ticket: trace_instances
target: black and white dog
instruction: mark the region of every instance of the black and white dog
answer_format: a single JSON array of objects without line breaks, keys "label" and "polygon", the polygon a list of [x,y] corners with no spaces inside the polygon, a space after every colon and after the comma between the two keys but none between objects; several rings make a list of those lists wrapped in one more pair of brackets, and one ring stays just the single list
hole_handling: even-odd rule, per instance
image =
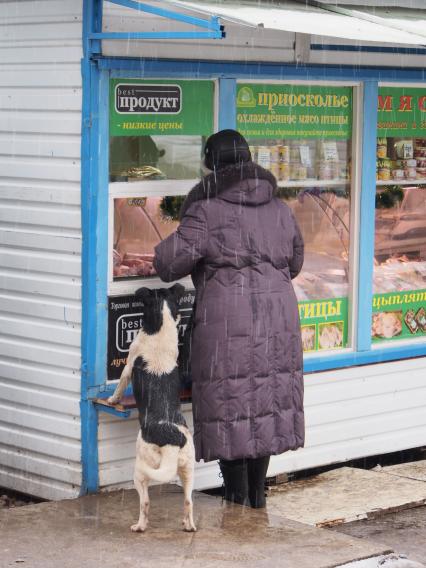
[{"label": "black and white dog", "polygon": [[109,405],[118,403],[131,379],[139,414],[140,428],[137,440],[134,482],[140,498],[140,514],[138,522],[130,527],[133,532],[144,532],[147,526],[149,507],[148,485],[150,480],[166,483],[177,475],[181,478],[184,492],[184,509],[183,526],[185,531],[195,531],[192,497],[195,455],[193,440],[180,409],[180,382],[177,364],[178,352],[178,300],[185,290],[183,286],[177,284],[170,288],[154,289],[142,288],[136,291],[136,297],[141,299],[144,305],[143,327],[130,346],[128,359],[113,396],[108,399]]}]

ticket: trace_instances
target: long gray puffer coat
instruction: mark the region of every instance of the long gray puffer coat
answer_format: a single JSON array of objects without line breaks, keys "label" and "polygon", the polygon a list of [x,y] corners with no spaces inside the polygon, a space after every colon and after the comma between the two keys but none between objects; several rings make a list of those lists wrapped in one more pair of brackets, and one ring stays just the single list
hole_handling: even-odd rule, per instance
[{"label": "long gray puffer coat", "polygon": [[291,281],[302,268],[304,253],[302,236],[289,207],[276,197],[277,181],[269,172],[250,161],[241,165],[231,165],[205,177],[192,190],[183,204],[179,229],[156,247],[154,265],[160,277],[167,283],[191,274],[196,292],[196,307],[192,340],[191,364],[195,446],[197,460],[255,458],[294,450],[304,445],[302,350],[297,302]]}]

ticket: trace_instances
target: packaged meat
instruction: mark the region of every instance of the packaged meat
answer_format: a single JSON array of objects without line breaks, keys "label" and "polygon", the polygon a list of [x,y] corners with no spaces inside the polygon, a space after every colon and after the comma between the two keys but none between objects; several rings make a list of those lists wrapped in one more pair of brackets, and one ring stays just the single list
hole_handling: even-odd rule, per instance
[{"label": "packaged meat", "polygon": [[410,333],[414,334],[418,331],[418,327],[419,327],[415,317],[415,312],[411,309],[406,312],[406,313],[404,317],[404,320],[408,329],[409,329]]},{"label": "packaged meat", "polygon": [[426,311],[422,306],[417,312],[415,317],[416,321],[420,328],[423,332],[426,332]]},{"label": "packaged meat", "polygon": [[315,349],[315,345],[316,325],[307,325],[305,326],[301,326],[301,332],[303,351],[311,351]]},{"label": "packaged meat", "polygon": [[120,266],[122,262],[122,257],[114,248],[113,253],[113,267],[116,268]]},{"label": "packaged meat", "polygon": [[402,331],[402,311],[396,311],[392,312],[384,312],[374,313],[372,317],[372,336],[380,338],[387,339],[400,335]]},{"label": "packaged meat", "polygon": [[331,349],[338,348],[343,346],[343,322],[335,322],[337,323],[323,324],[319,324],[319,329],[320,327],[318,343],[320,349]]}]

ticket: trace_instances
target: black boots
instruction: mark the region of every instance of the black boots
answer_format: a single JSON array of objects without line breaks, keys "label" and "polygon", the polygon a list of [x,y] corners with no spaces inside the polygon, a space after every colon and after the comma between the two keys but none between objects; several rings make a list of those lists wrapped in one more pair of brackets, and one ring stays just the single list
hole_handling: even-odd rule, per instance
[{"label": "black boots", "polygon": [[220,460],[219,465],[222,473],[225,490],[225,500],[237,503],[243,505],[249,505],[253,508],[262,508],[266,506],[265,493],[265,480],[270,457],[266,456],[261,458],[232,460]]},{"label": "black boots", "polygon": [[225,500],[243,505],[249,505],[248,496],[248,481],[246,460],[242,459],[237,460],[220,460],[219,464],[223,479],[224,487],[224,498]]},{"label": "black boots", "polygon": [[259,458],[247,460],[248,488],[248,493],[250,504],[252,508],[263,508],[266,506],[265,491],[265,482],[267,471],[269,465],[270,457],[267,456]]}]

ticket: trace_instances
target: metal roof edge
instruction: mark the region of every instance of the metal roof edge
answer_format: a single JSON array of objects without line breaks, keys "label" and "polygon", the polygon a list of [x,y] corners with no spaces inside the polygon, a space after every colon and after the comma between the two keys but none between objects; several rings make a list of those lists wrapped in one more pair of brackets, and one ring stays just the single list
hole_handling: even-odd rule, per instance
[{"label": "metal roof edge", "polygon": [[292,0],[300,4],[308,5],[313,7],[322,8],[323,10],[351,17],[377,24],[386,27],[425,38],[425,45],[426,43],[426,32],[417,30],[414,32],[410,29],[400,25],[390,22],[385,19],[378,16],[372,15],[362,11],[324,3],[318,0]]},{"label": "metal roof edge", "polygon": [[[426,31],[420,30],[413,30],[402,25],[391,22],[384,18],[366,13],[361,10],[355,10],[334,5],[317,0],[291,0],[296,4],[306,7],[310,7],[325,13],[332,13],[350,18],[363,21],[380,26],[385,30],[391,30],[412,36],[413,42],[391,40],[389,41],[377,40],[372,39],[375,43],[389,47],[393,45],[401,45],[426,47]],[[239,25],[248,26],[252,28],[261,27],[252,21],[232,17],[227,14],[221,13],[220,6],[216,10],[209,6],[203,7],[203,1],[189,0],[164,0],[169,4],[208,15],[215,15],[225,21]],[[243,6],[251,6],[257,9],[262,9],[262,2],[252,2],[246,1]],[[325,38],[334,38],[345,39],[341,36],[333,36],[324,33],[318,34]],[[361,44],[370,42],[362,39],[356,40],[348,35],[347,39],[361,42]],[[284,32],[284,29],[264,26],[268,29],[278,29]],[[296,33],[294,30],[288,29],[288,33]],[[274,8],[281,8],[280,4],[276,4]],[[282,7],[284,10],[285,6],[283,3]],[[313,33],[308,31],[307,34]]]}]

